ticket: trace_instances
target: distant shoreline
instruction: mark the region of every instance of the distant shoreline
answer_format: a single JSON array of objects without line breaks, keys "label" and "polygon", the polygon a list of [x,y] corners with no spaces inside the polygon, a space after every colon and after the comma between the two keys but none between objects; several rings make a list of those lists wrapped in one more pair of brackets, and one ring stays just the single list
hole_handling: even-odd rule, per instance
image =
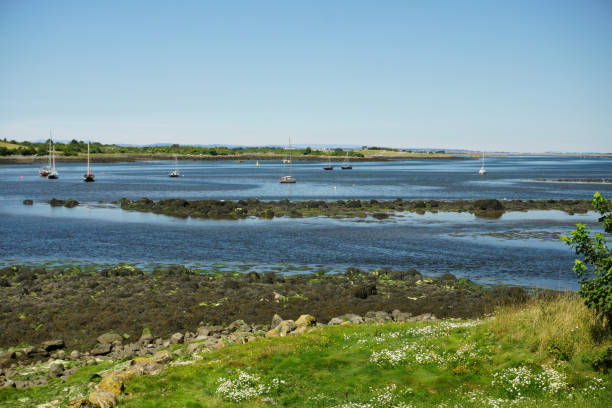
[{"label": "distant shoreline", "polygon": [[[198,161],[244,161],[248,160],[275,161],[282,160],[287,157],[283,155],[247,154],[241,155],[176,155],[177,160]],[[350,157],[350,162],[394,161],[395,160],[472,160],[472,158],[443,154],[437,154],[410,154],[387,156],[382,156]],[[172,154],[118,154],[108,155],[105,154],[101,155],[92,155],[91,162],[98,163],[110,163],[131,162],[161,160],[172,160],[175,156]],[[19,156],[15,155],[11,156],[0,157],[0,164],[24,164],[47,163],[48,159],[47,156]],[[292,157],[293,162],[326,162],[330,160],[334,163],[342,163],[345,157],[339,156],[303,155]],[[85,163],[87,159],[86,155],[78,155],[80,156],[57,157],[55,162],[64,163]]]}]

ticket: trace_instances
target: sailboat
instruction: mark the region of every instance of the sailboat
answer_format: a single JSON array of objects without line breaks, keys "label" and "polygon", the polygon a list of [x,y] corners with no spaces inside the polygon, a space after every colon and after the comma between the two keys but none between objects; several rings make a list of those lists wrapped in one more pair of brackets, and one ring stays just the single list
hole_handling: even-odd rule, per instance
[{"label": "sailboat", "polygon": [[94,182],[94,175],[90,170],[90,143],[88,142],[87,162],[87,171],[83,176],[83,180],[86,182]]},{"label": "sailboat", "polygon": [[341,169],[345,170],[350,169],[352,169],[352,167],[349,162],[349,154],[347,151],[346,155],[346,159],[345,157],[342,167],[341,165]]},{"label": "sailboat", "polygon": [[170,177],[179,177],[180,175],[180,173],[178,169],[178,164],[177,155],[174,155],[174,169],[167,175]]},{"label": "sailboat", "polygon": [[48,153],[48,165],[44,166],[39,169],[39,175],[42,177],[46,177],[49,175],[51,166],[51,159],[52,161],[51,154],[51,143],[52,145],[51,137],[51,133],[50,135]]},{"label": "sailboat", "polygon": [[479,175],[485,175],[487,172],[484,165],[484,160],[485,154],[483,150],[482,155],[482,165],[479,171],[478,172]]},{"label": "sailboat", "polygon": [[[333,166],[331,164],[331,156],[328,161],[328,165],[323,168],[325,170],[333,170]],[[327,153],[330,154],[331,154],[331,152]]]},{"label": "sailboat", "polygon": [[47,176],[48,179],[58,179],[59,175],[55,166],[55,150],[54,143],[51,141],[52,150],[51,155],[51,167]]},{"label": "sailboat", "polygon": [[288,163],[289,165],[289,175],[282,176],[280,179],[280,183],[284,184],[295,183],[296,183],[296,178],[292,176],[292,166],[291,151],[292,153],[291,142],[290,138],[289,136],[288,158],[284,159],[282,163]]}]

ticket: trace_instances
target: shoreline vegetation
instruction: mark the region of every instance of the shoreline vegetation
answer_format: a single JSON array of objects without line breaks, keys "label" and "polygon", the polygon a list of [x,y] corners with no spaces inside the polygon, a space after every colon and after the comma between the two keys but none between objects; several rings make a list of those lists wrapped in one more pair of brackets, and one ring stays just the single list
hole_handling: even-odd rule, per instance
[{"label": "shoreline vegetation", "polygon": [[[519,287],[485,287],[449,274],[431,279],[410,268],[404,271],[381,269],[365,272],[350,267],[344,274],[283,276],[277,274],[197,273],[179,265],[147,273],[126,264],[100,270],[46,269],[15,265],[1,270],[3,299],[2,324],[22,340],[2,341],[13,345],[0,354],[0,406],[23,407],[144,407],[229,407],[296,406],[348,408],[486,407],[600,407],[602,402],[612,398],[612,354],[610,333],[576,294],[550,291],[529,292]],[[24,333],[39,333],[26,341]]]},{"label": "shoreline vegetation", "polygon": [[[175,156],[177,160],[206,161],[227,161],[280,160],[286,159],[289,150],[283,147],[230,147],[218,146],[210,147],[181,145],[137,146],[123,146],[93,142],[91,146],[91,157],[94,162],[101,163],[146,161],[159,160],[172,160]],[[432,160],[479,160],[482,152],[462,151],[448,152],[444,150],[413,150],[371,146],[363,146],[358,149],[347,149],[337,148],[331,149],[291,148],[292,160],[314,162],[331,160],[340,162],[346,158],[347,154],[351,161]],[[0,164],[26,164],[45,163],[48,155],[48,141],[40,143],[9,141],[0,141]],[[73,140],[68,143],[55,142],[57,162],[87,162],[87,142]],[[488,152],[487,157],[505,157],[518,155],[579,157],[600,158],[612,157],[612,153],[544,153]]]}]

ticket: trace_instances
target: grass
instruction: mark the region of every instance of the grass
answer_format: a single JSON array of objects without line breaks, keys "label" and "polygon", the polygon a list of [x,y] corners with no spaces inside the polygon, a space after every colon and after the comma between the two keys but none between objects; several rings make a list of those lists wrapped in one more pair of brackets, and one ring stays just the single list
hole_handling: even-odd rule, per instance
[{"label": "grass", "polygon": [[[602,407],[612,400],[612,375],[595,371],[591,364],[592,358],[605,352],[612,344],[609,332],[604,332],[595,317],[574,294],[551,298],[533,300],[525,305],[500,308],[494,318],[472,321],[368,324],[315,328],[305,335],[259,340],[243,345],[235,345],[202,355],[202,359],[188,365],[169,367],[157,376],[140,377],[130,380],[120,401],[119,407],[261,407],[271,405],[305,407],[498,407]],[[26,390],[0,390],[0,406],[10,406],[19,397],[47,394],[47,400],[53,400],[57,391],[53,384]],[[79,371],[78,378],[88,377]]]}]

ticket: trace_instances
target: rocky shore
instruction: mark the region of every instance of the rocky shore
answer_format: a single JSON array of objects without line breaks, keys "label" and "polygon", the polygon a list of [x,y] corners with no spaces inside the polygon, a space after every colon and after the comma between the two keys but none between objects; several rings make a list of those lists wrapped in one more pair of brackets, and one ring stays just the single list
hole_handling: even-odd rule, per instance
[{"label": "rocky shore", "polygon": [[[277,314],[295,316],[307,312],[317,317],[319,322],[327,323],[347,313],[368,317],[368,312],[401,310],[405,318],[429,313],[441,318],[469,318],[483,315],[500,303],[521,302],[527,297],[526,289],[510,287],[484,287],[449,274],[438,278],[426,278],[414,269],[399,271],[382,269],[366,272],[351,267],[343,274],[316,273],[286,276],[274,272],[258,273],[197,273],[180,265],[147,272],[125,264],[93,272],[81,270],[77,267],[53,268],[13,266],[0,269],[0,347],[6,351],[0,358],[0,366],[6,368],[12,365],[49,359],[65,349],[64,357],[74,352],[95,356],[116,353],[131,353],[139,350],[108,347],[114,343],[131,344],[145,333],[150,333],[152,340],[166,338],[179,331],[195,330],[201,326],[216,327],[213,331],[233,330],[227,324],[241,319],[255,331],[267,332],[270,328],[270,316]],[[107,331],[115,334],[103,340],[98,336]]]},{"label": "rocky shore", "polygon": [[485,217],[500,217],[505,211],[560,210],[570,214],[587,212],[593,208],[590,200],[507,200],[501,201],[496,199],[440,201],[436,200],[385,200],[291,201],[287,200],[275,201],[260,201],[256,199],[234,201],[216,200],[195,200],[171,199],[156,201],[145,198],[135,201],[123,198],[116,202],[125,210],[156,213],[170,216],[218,219],[241,219],[249,217],[271,218],[276,217],[306,217],[319,216],[361,218],[369,216],[379,219],[384,219],[402,212],[424,213],[429,212],[466,212]]}]

